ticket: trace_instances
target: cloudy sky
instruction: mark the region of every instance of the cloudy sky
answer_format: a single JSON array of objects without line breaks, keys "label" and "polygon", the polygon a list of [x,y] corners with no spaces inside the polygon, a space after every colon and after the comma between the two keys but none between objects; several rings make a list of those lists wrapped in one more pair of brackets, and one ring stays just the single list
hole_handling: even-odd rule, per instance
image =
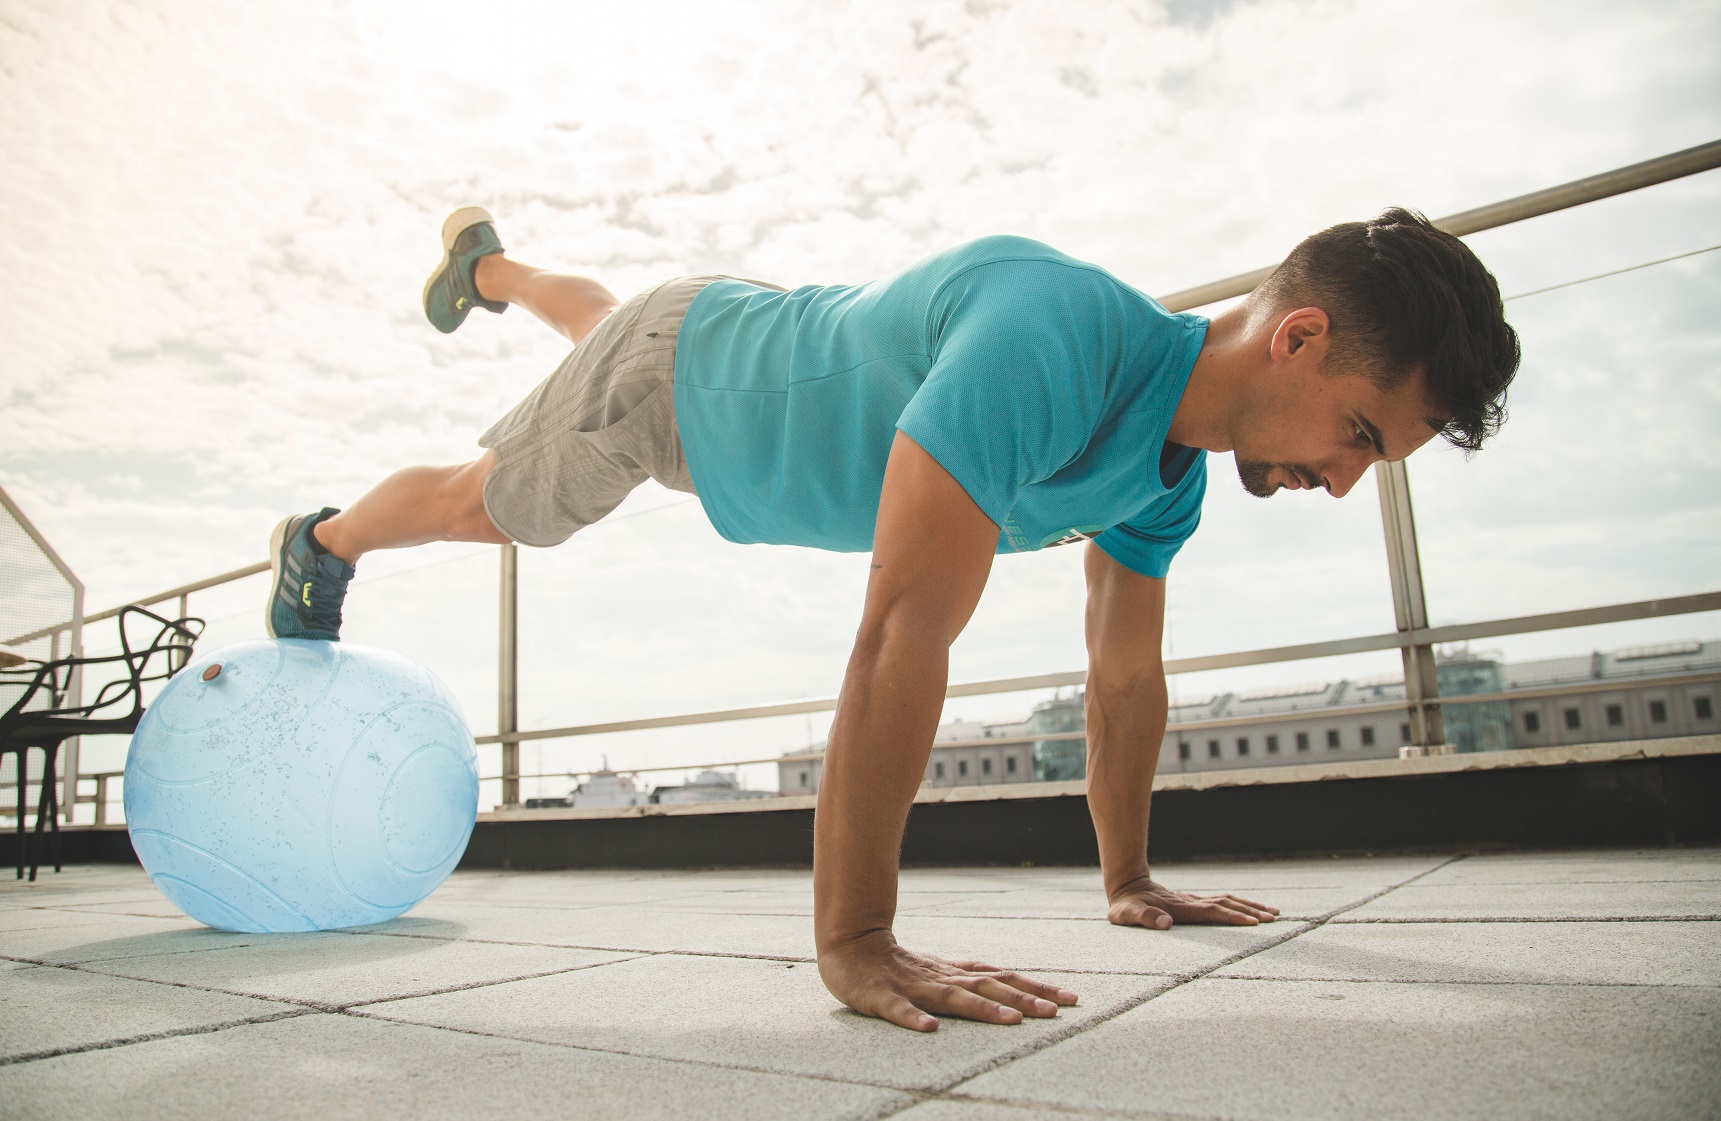
[{"label": "cloudy sky", "polygon": [[[1402,203],[1439,216],[1721,137],[1721,10],[1708,0],[1645,3],[1290,0],[651,3],[239,2],[7,0],[0,16],[0,338],[0,481],[81,574],[95,608],[257,560],[281,514],[346,503],[396,466],[470,459],[476,436],[559,361],[560,341],[517,309],[444,338],[423,323],[417,300],[444,213],[469,201],[489,206],[516,258],[594,275],[624,295],[677,273],[719,271],[796,283],[864,281],[969,237],[1004,231],[1038,237],[1160,294],[1272,262],[1312,229]],[[1715,589],[1721,568],[1721,251],[1510,303],[1527,351],[1506,434],[1475,460],[1430,448],[1411,462],[1432,615],[1442,623]],[[866,558],[722,543],[692,500],[647,485],[615,517],[558,550],[524,553],[523,722],[530,727],[834,693],[858,615]],[[1392,614],[1372,485],[1337,503],[1320,493],[1249,499],[1216,457],[1203,528],[1172,569],[1168,647],[1179,656],[1391,629]],[[366,559],[350,605],[348,638],[407,651],[455,684],[478,732],[494,728],[495,550],[452,545]],[[1471,239],[1510,295],[1721,243],[1721,173],[1714,172]],[[955,681],[1081,668],[1079,551],[1001,560],[979,614],[952,657]],[[798,719],[528,748],[526,769],[674,763],[775,753],[823,735],[822,721]],[[1721,637],[1715,615],[1490,644],[1513,658],[1658,637]],[[218,642],[260,634],[260,580],[194,600]],[[1391,656],[1277,667],[1229,682],[1392,672]],[[1012,716],[1036,698],[999,696],[951,706],[962,717]]]}]

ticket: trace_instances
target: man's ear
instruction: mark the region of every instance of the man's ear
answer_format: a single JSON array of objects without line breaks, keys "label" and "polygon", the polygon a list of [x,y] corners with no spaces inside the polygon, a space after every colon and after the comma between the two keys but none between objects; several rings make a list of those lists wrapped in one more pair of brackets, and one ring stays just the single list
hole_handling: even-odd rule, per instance
[{"label": "man's ear", "polygon": [[1270,345],[1270,357],[1274,364],[1282,366],[1290,364],[1319,368],[1326,358],[1330,343],[1330,321],[1326,311],[1316,307],[1302,307],[1289,312],[1282,317],[1273,335]]}]

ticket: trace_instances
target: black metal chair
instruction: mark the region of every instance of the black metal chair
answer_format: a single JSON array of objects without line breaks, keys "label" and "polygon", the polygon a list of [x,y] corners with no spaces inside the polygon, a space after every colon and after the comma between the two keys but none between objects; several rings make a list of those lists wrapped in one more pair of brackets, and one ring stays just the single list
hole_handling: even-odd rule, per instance
[{"label": "black metal chair", "polygon": [[[60,745],[71,736],[134,733],[144,712],[143,686],[168,679],[188,663],[205,621],[191,617],[171,620],[139,607],[125,607],[118,616],[120,653],[100,656],[59,659],[0,670],[0,689],[21,689],[21,694],[0,717],[0,762],[8,755],[16,755],[17,878],[22,879],[28,862],[30,881],[36,880],[44,829],[50,834],[55,872],[61,869],[58,790],[55,778]],[[92,701],[75,705],[67,702],[73,672],[107,666],[122,674],[102,684]],[[36,802],[35,847],[27,828],[30,749],[40,749],[45,764]],[[146,644],[133,644],[133,625],[153,633]]]}]

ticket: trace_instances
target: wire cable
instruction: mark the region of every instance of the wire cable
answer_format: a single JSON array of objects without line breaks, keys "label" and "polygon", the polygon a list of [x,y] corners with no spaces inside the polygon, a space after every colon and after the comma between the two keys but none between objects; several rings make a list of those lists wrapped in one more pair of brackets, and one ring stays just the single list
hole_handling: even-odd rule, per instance
[{"label": "wire cable", "polygon": [[1598,274],[1503,297],[1503,302],[1521,299],[1561,289],[1579,285],[1691,257],[1721,249],[1721,245],[1715,245]]}]

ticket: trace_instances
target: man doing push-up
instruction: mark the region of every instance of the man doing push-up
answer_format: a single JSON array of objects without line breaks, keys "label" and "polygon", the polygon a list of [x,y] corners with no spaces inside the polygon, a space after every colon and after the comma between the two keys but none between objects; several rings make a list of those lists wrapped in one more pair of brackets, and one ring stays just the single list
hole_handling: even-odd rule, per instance
[{"label": "man doing push-up", "polygon": [[716,530],[730,541],[872,552],[865,604],[828,741],[815,821],[815,931],[819,970],[831,993],[855,1010],[926,1032],[942,1013],[1002,1024],[1053,1015],[1076,994],[984,963],[946,960],[901,946],[893,937],[900,840],[943,707],[950,647],[976,608],[995,556],[1086,540],[1088,792],[1112,923],[1164,930],[1175,923],[1269,923],[1278,909],[1234,896],[1194,897],[1156,884],[1147,859],[1150,790],[1168,714],[1160,641],[1169,563],[1199,522],[1208,452],[1234,452],[1243,485],[1253,495],[1320,487],[1342,498],[1374,462],[1402,460],[1436,435],[1473,450],[1497,429],[1520,354],[1493,278],[1463,243],[1402,208],[1312,235],[1246,300],[1212,319],[1171,312],[1103,270],[1021,237],[988,237],[933,256],[881,282],[788,289],[720,276],[679,277],[622,302],[594,280],[535,269],[506,257],[489,213],[466,207],[443,225],[443,259],[424,289],[425,313],[441,332],[455,331],[475,305],[497,313],[518,303],[576,345],[558,369],[478,440],[485,453],[463,466],[405,468],[345,508],[286,518],[275,531],[268,627],[273,636],[336,640],[347,582],[365,552],[443,540],[551,546],[604,517],[646,478],[697,496]]}]

